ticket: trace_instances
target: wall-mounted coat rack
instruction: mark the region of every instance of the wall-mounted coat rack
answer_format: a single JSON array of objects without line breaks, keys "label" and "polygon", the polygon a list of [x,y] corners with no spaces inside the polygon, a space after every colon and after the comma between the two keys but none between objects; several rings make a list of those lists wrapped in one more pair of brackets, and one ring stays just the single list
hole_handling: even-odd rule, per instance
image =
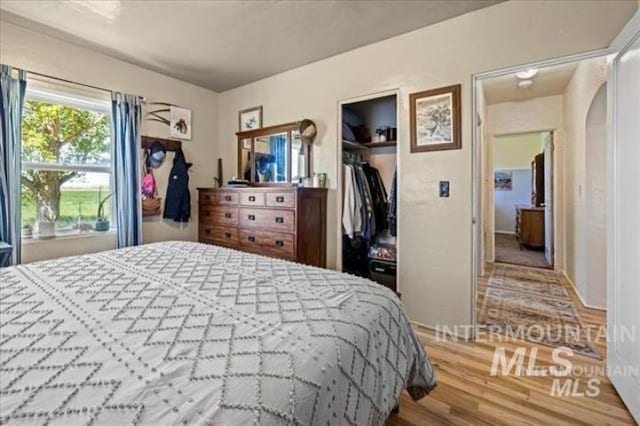
[{"label": "wall-mounted coat rack", "polygon": [[152,145],[156,142],[160,143],[164,148],[166,152],[170,151],[174,152],[182,148],[182,142],[179,140],[170,139],[148,136],[141,136],[141,149],[150,149]]}]

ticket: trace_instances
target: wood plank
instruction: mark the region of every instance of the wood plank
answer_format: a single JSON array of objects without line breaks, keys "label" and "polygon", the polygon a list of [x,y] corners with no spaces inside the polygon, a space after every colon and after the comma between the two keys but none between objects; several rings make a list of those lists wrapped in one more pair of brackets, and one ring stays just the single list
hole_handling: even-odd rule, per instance
[{"label": "wood plank", "polygon": [[[415,330],[432,361],[438,381],[438,386],[422,400],[415,402],[405,393],[401,396],[399,413],[389,418],[387,425],[460,424],[487,425],[504,424],[558,425],[562,424],[613,425],[634,425],[635,423],[607,377],[602,375],[602,369],[606,364],[606,340],[595,341],[594,345],[604,358],[600,360],[576,355],[573,359],[574,364],[588,370],[580,378],[569,374],[568,378],[582,379],[581,391],[589,378],[595,378],[601,381],[600,394],[594,397],[551,396],[550,392],[554,378],[549,376],[539,377],[490,375],[491,365],[496,347],[504,347],[508,357],[519,347],[538,348],[536,366],[541,367],[551,365],[553,348],[521,340],[504,342],[490,341],[467,342],[462,340],[444,339],[436,335],[435,331],[416,326]],[[570,284],[563,277],[562,281],[584,324],[595,326],[605,326],[606,312],[586,308],[582,305]],[[478,308],[481,304],[488,276],[482,278],[479,283]],[[488,274],[492,269],[492,265],[487,265]]]}]

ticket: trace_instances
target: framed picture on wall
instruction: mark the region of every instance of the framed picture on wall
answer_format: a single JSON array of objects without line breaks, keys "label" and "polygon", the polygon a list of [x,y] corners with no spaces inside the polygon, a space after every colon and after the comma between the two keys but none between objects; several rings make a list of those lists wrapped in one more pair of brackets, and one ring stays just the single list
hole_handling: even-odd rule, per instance
[{"label": "framed picture on wall", "polygon": [[461,86],[460,84],[410,94],[410,125],[411,153],[455,149],[461,149],[461,102],[460,98]]},{"label": "framed picture on wall", "polygon": [[262,127],[262,106],[258,106],[256,107],[250,108],[239,111],[239,131],[243,131],[254,130]]},{"label": "framed picture on wall", "polygon": [[184,140],[191,140],[192,123],[191,122],[191,110],[184,108],[174,106],[170,106],[170,118],[169,122],[170,128],[170,135],[172,138],[176,138]]},{"label": "framed picture on wall", "polygon": [[495,190],[502,191],[511,191],[513,187],[513,173],[509,171],[510,172],[504,171],[496,171],[494,174],[494,186]]}]

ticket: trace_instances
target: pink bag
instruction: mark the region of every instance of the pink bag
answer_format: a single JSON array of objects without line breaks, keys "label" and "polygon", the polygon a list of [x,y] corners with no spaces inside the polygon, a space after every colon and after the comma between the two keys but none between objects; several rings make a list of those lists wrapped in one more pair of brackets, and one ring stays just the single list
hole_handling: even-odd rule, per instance
[{"label": "pink bag", "polygon": [[155,179],[151,172],[147,172],[142,179],[142,195],[149,198],[154,198],[157,193],[157,189]]}]

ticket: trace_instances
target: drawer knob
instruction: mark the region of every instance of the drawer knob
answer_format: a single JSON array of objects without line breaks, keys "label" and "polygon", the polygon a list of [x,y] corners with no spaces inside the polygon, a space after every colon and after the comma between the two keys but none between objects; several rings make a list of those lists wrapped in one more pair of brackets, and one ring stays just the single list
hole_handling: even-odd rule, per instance
[{"label": "drawer knob", "polygon": [[284,196],[277,196],[276,198],[276,202],[281,203],[285,202],[284,201]]},{"label": "drawer knob", "polygon": [[224,236],[227,238],[231,238],[232,234],[229,232],[225,232]]},{"label": "drawer knob", "polygon": [[256,219],[255,215],[251,214],[252,215],[248,215],[248,220],[255,221]]},{"label": "drawer knob", "polygon": [[233,215],[229,212],[227,212],[224,214],[225,218],[230,219],[232,216]]},{"label": "drawer knob", "polygon": [[249,237],[248,235],[248,241],[253,242],[255,242],[255,236],[250,235]]},{"label": "drawer knob", "polygon": [[279,247],[282,247],[284,244],[285,243],[281,240],[275,240],[275,245]]},{"label": "drawer knob", "polygon": [[205,196],[205,200],[208,201],[210,201],[210,196],[206,195],[208,196]]},{"label": "drawer knob", "polygon": [[208,229],[205,229],[205,233],[208,234],[212,233],[211,232],[210,229],[206,228]]},{"label": "drawer knob", "polygon": [[232,199],[233,198],[229,195],[227,195],[223,198],[227,201],[231,201]]},{"label": "drawer knob", "polygon": [[250,202],[254,202],[256,201],[256,197],[254,196],[249,196],[248,198]]},{"label": "drawer knob", "polygon": [[284,223],[284,218],[282,217],[276,217],[275,220],[275,222],[280,224]]}]

